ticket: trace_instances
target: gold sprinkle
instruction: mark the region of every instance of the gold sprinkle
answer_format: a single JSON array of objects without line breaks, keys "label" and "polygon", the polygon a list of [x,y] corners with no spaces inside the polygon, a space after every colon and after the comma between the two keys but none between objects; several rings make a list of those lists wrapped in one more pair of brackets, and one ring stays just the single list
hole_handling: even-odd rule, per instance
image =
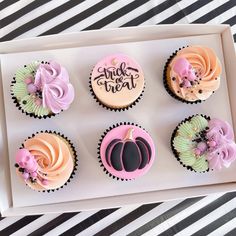
[{"label": "gold sprinkle", "polygon": [[118,62],[116,58],[113,58],[111,62],[111,64],[115,66]]}]

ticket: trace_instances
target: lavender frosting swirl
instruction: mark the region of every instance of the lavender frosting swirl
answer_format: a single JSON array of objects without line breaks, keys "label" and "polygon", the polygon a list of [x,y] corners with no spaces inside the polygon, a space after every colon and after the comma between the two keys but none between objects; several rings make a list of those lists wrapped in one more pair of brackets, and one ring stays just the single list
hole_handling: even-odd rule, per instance
[{"label": "lavender frosting swirl", "polygon": [[232,162],[236,159],[236,145],[234,141],[234,134],[232,129],[230,125],[226,122],[222,121],[218,119],[213,119],[211,120],[210,120],[208,125],[209,129],[206,135],[207,138],[209,142],[214,141],[215,145],[212,147],[210,147],[207,155],[207,159],[209,163],[209,168],[211,169],[215,169],[220,170],[223,166],[228,167],[229,167]]},{"label": "lavender frosting swirl", "polygon": [[62,110],[68,109],[74,98],[74,89],[72,85],[69,81],[69,76],[67,70],[63,67],[57,63],[52,61],[48,64],[40,64],[40,65],[36,72],[34,84],[37,88],[37,89],[42,91],[42,96],[43,106],[48,108],[54,113],[58,113]]}]

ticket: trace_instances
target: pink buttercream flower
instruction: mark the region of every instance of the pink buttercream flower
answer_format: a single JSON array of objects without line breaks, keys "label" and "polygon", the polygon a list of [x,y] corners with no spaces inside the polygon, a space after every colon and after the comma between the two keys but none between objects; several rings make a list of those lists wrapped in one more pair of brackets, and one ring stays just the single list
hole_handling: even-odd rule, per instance
[{"label": "pink buttercream flower", "polygon": [[22,168],[23,168],[29,173],[37,171],[38,167],[38,164],[36,160],[32,154],[26,149],[19,149],[16,154],[16,163]]},{"label": "pink buttercream flower", "polygon": [[206,134],[207,140],[208,138],[209,151],[207,155],[207,159],[209,163],[209,168],[211,169],[215,169],[220,170],[223,166],[228,167],[229,167],[232,162],[236,159],[236,145],[234,142],[234,135],[233,130],[230,125],[226,122],[222,121],[218,119],[211,119],[208,124],[209,129]]},{"label": "pink buttercream flower", "polygon": [[233,142],[229,142],[231,143],[226,143],[223,145],[212,151],[208,153],[207,158],[209,165],[209,167],[210,169],[219,170],[224,166],[228,168],[233,161],[235,161],[236,157],[236,144]]},{"label": "pink buttercream flower", "polygon": [[192,81],[196,80],[196,76],[193,69],[192,65],[184,58],[178,58],[175,62],[173,66],[173,70],[179,75],[183,82],[183,86],[185,87],[189,87],[193,86],[191,84]]},{"label": "pink buttercream flower", "polygon": [[222,138],[226,139],[227,140],[232,140],[234,139],[234,135],[233,130],[230,125],[226,122],[218,119],[211,119],[208,124],[209,130],[207,133],[210,135],[208,136],[214,136],[218,135]]},{"label": "pink buttercream flower", "polygon": [[74,98],[74,89],[72,85],[69,81],[69,77],[68,73],[65,68],[53,61],[48,64],[40,64],[35,76],[35,81],[34,83],[37,88],[42,91],[42,100],[43,106],[48,108],[54,113],[58,113],[62,110],[66,110],[72,102]]}]

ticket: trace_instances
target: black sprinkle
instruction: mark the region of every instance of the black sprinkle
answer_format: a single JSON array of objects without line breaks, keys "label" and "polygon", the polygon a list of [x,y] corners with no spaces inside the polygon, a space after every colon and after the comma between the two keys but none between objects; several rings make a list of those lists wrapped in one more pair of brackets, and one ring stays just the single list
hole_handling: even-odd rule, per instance
[{"label": "black sprinkle", "polygon": [[24,172],[24,168],[21,168],[20,166],[19,171],[23,173]]},{"label": "black sprinkle", "polygon": [[198,92],[201,94],[203,91],[200,89]]},{"label": "black sprinkle", "polygon": [[172,77],[172,80],[175,81],[177,79],[174,77]]},{"label": "black sprinkle", "polygon": [[24,100],[21,102],[25,105],[28,103],[26,102],[28,101]]},{"label": "black sprinkle", "polygon": [[15,167],[18,168],[19,166],[19,164],[17,163],[15,163]]}]

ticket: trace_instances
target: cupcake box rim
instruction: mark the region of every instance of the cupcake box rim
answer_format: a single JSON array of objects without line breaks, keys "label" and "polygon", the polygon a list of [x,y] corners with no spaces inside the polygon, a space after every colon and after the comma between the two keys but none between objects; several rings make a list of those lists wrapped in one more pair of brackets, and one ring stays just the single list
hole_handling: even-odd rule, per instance
[{"label": "cupcake box rim", "polygon": [[[66,212],[67,211],[91,209],[97,209],[99,205],[102,208],[126,205],[129,203],[134,203],[134,198],[136,203],[143,203],[159,201],[170,199],[177,199],[182,197],[197,196],[217,192],[231,191],[236,188],[236,183],[226,183],[213,186],[188,188],[188,190],[182,188],[177,191],[163,191],[141,194],[135,194],[132,196],[110,197],[104,202],[105,198],[99,199],[97,201],[91,200],[85,200],[83,203],[79,202],[72,203],[72,202],[67,203],[51,204],[46,207],[45,206],[23,207],[22,209],[16,208],[12,208],[10,205],[10,198],[0,195],[1,201],[0,199],[3,215],[19,215],[24,213],[27,214],[32,214],[45,212],[58,212],[58,208],[62,209]],[[189,26],[171,26],[139,27],[142,29],[131,28],[123,30],[105,30],[105,32],[114,33],[115,36],[121,35],[132,37],[138,40],[147,39],[145,32],[151,32],[149,35],[149,40],[155,38],[158,33],[163,32],[165,38],[171,30],[176,29],[175,32],[171,33],[173,37],[177,37],[177,33],[184,32],[182,36],[192,33],[199,34],[210,33],[221,34],[224,45],[224,52],[226,56],[225,61],[228,61],[228,65],[226,65],[226,69],[227,77],[232,77],[233,73],[236,74],[235,68],[229,65],[235,60],[235,54],[231,50],[233,47],[229,26],[211,26],[211,28],[206,26],[197,26],[191,25]],[[59,35],[59,41],[63,38],[66,45],[68,38],[72,37],[72,42],[74,40],[74,45],[79,45],[75,40],[80,36],[80,40],[82,41],[98,34],[98,42],[104,42],[109,39],[104,39],[104,31],[94,31],[92,32],[87,32],[66,35],[63,37]],[[38,42],[47,42],[51,40],[55,42],[55,38],[48,37],[48,41],[45,38],[41,40],[41,38],[36,39],[36,42],[29,43],[29,49],[31,50],[34,44],[41,44]],[[16,42],[10,50],[24,50],[19,48],[19,45],[28,42],[26,40]],[[5,180],[1,186],[8,192]],[[42,43],[40,47],[45,48],[45,43]],[[231,93],[231,99],[232,101],[235,95]],[[230,63],[227,59],[231,57],[232,61]],[[140,32],[143,32],[143,36],[139,36]],[[7,161],[0,160],[1,164]],[[10,42],[4,45],[4,46],[9,45]],[[5,131],[3,131],[3,135],[6,135]],[[7,48],[2,49],[6,52]],[[84,41],[84,45],[88,43]],[[232,71],[228,71],[231,67]],[[4,172],[1,174],[8,174]],[[229,86],[230,89],[233,86]]]}]

